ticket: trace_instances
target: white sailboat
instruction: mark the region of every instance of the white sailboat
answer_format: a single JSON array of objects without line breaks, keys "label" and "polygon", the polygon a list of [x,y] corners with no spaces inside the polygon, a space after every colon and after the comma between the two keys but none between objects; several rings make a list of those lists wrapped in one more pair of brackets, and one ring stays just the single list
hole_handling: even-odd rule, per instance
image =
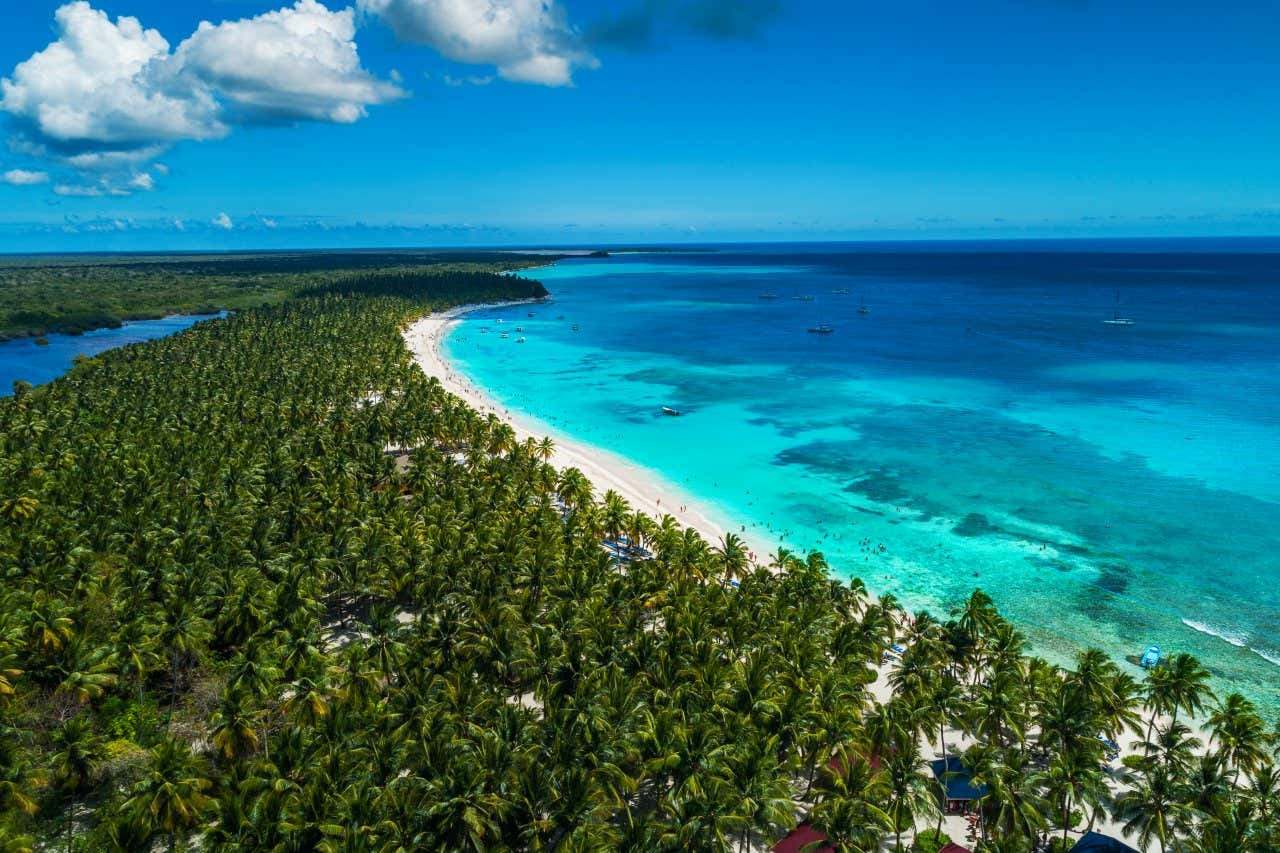
[{"label": "white sailboat", "polygon": [[1136,323],[1133,319],[1121,316],[1119,310],[1119,303],[1120,299],[1118,289],[1116,292],[1116,304],[1112,318],[1102,320],[1102,324],[1113,326],[1132,326]]}]

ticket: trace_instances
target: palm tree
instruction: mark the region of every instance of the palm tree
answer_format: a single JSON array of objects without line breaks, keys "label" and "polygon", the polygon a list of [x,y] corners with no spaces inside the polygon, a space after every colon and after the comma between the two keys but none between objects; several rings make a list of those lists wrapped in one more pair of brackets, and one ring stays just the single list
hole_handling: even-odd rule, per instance
[{"label": "palm tree", "polygon": [[258,748],[259,738],[255,725],[264,712],[250,710],[248,699],[242,691],[230,690],[223,693],[220,705],[212,718],[212,741],[214,746],[226,761],[234,761],[250,755]]},{"label": "palm tree", "polygon": [[724,575],[731,579],[742,577],[748,565],[748,553],[744,543],[735,533],[727,532],[722,538],[719,545],[713,549],[714,555]]},{"label": "palm tree", "polygon": [[841,753],[821,782],[817,803],[809,815],[809,823],[827,836],[829,842],[839,850],[851,853],[870,853],[879,850],[884,837],[894,831],[894,819],[884,808],[889,796],[889,787],[883,771],[877,770],[864,756],[847,750]]},{"label": "palm tree", "polygon": [[52,740],[57,751],[54,756],[54,778],[67,797],[66,823],[67,849],[71,849],[75,826],[78,795],[91,784],[104,757],[103,741],[94,731],[92,723],[85,715],[69,718],[54,734]]},{"label": "palm tree", "polygon": [[1058,806],[1063,842],[1065,846],[1070,831],[1074,829],[1073,812],[1077,806],[1085,808],[1092,824],[1095,816],[1101,812],[1108,798],[1106,778],[1098,763],[1096,755],[1091,751],[1068,750],[1054,755],[1040,780],[1046,791],[1046,796]]},{"label": "palm tree", "polygon": [[1174,775],[1164,766],[1156,766],[1139,774],[1134,785],[1116,798],[1112,810],[1114,818],[1122,824],[1126,834],[1136,834],[1140,845],[1145,850],[1154,841],[1158,842],[1161,851],[1167,850],[1167,846],[1191,821],[1193,814]]},{"label": "palm tree", "polygon": [[1265,723],[1257,713],[1254,704],[1238,693],[1230,693],[1218,706],[1209,717],[1208,724],[1212,733],[1211,742],[1217,746],[1218,753],[1228,765],[1234,769],[1233,784],[1237,784],[1241,770],[1252,772],[1266,761],[1268,753],[1267,747],[1271,740],[1266,730]]},{"label": "palm tree", "polygon": [[891,819],[895,850],[901,850],[901,837],[903,832],[911,830],[922,820],[931,821],[939,812],[937,792],[932,779],[923,772],[923,761],[919,753],[919,741],[915,738],[901,740],[895,744],[893,750],[883,758],[887,792],[884,809]]},{"label": "palm tree", "polygon": [[1156,715],[1168,713],[1175,723],[1179,710],[1194,714],[1203,709],[1204,702],[1213,695],[1208,683],[1211,674],[1202,667],[1198,659],[1187,653],[1179,653],[1161,663],[1149,672],[1148,680],[1147,702],[1153,713],[1149,730],[1154,727]]},{"label": "palm tree", "polygon": [[211,800],[208,792],[212,786],[202,760],[191,752],[187,746],[176,740],[165,738],[152,751],[148,772],[134,788],[126,808],[142,825],[165,834],[169,840],[169,849],[173,851],[189,831],[199,825]]}]

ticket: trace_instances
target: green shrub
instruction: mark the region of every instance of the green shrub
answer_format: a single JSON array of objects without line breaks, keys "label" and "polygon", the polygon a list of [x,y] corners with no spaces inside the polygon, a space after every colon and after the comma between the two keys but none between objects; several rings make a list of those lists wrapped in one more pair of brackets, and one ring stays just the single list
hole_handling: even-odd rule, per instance
[{"label": "green shrub", "polygon": [[910,849],[919,853],[935,853],[951,841],[949,836],[938,830],[931,829],[917,834]]}]

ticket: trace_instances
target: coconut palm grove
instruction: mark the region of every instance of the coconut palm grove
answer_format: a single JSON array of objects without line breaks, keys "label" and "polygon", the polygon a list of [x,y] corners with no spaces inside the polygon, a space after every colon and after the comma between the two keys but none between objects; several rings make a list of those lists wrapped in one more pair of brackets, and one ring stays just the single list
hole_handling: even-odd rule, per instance
[{"label": "coconut palm grove", "polygon": [[[552,442],[518,441],[510,425],[469,408],[414,365],[401,334],[414,318],[460,304],[546,296],[537,280],[493,271],[433,268],[356,272],[161,339],[82,359],[63,378],[39,388],[19,383],[0,407],[0,850],[537,851],[767,850],[791,837],[794,849],[1065,851],[1122,833],[1142,850],[1219,852],[1280,850],[1280,756],[1274,728],[1246,698],[1212,692],[1207,670],[1188,654],[1170,654],[1154,669],[1122,668],[1101,652],[1083,649],[1069,669],[1030,656],[1023,637],[978,589],[945,613],[905,613],[890,596],[874,599],[861,583],[833,580],[821,554],[779,552],[753,562],[735,534],[711,542],[667,517],[656,520],[574,470],[551,466]],[[955,811],[968,813],[966,835],[948,831]]]}]

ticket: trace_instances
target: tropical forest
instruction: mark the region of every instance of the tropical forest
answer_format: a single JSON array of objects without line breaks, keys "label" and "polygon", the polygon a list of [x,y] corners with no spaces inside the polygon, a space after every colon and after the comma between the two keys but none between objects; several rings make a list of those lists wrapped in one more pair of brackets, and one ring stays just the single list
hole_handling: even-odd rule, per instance
[{"label": "tropical forest", "polygon": [[[28,301],[7,315],[5,331],[40,334],[62,318],[203,306],[235,309],[179,334],[85,358],[48,386],[16,385],[0,410],[0,851],[766,851],[802,825],[817,836],[803,850],[938,850],[951,841],[979,851],[1071,850],[1084,833],[1118,826],[1144,850],[1216,853],[1280,850],[1280,744],[1271,720],[1240,694],[1214,695],[1208,671],[1190,654],[1172,654],[1148,672],[1084,648],[1066,668],[1041,659],[980,589],[944,613],[910,613],[813,553],[778,552],[756,562],[733,532],[713,541],[598,488],[576,469],[552,466],[552,441],[518,440],[510,425],[470,408],[415,365],[401,334],[414,319],[461,304],[546,297],[538,281],[497,271],[529,264],[418,258],[252,274],[166,259],[144,274],[171,284],[143,306],[95,290],[102,267],[11,267],[2,274],[30,282]],[[48,282],[78,281],[74,304],[28,317]],[[968,835],[948,830],[954,810],[968,813]]]}]

